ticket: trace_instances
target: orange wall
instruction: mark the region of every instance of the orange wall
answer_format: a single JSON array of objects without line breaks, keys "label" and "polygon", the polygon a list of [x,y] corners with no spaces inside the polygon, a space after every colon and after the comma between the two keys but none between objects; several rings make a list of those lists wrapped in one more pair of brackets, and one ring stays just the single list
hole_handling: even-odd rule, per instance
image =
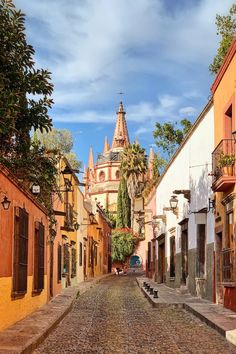
[{"label": "orange wall", "polygon": [[[12,267],[13,251],[13,243],[14,221],[14,207],[18,207],[25,208],[29,215],[29,235],[28,246],[29,250],[28,257],[28,275],[33,275],[33,252],[31,252],[33,249],[34,223],[37,221],[41,221],[45,227],[45,237],[49,236],[48,235],[48,223],[46,214],[35,204],[27,196],[24,192],[23,192],[4,175],[0,169],[0,190],[7,192],[7,197],[11,202],[10,207],[8,211],[3,210],[2,205],[0,208],[0,221],[1,225],[0,232],[1,237],[0,248],[0,277],[7,276],[12,276],[13,266]],[[45,258],[45,272],[47,267],[46,256]],[[1,194],[0,198],[2,198]]]},{"label": "orange wall", "polygon": [[[47,216],[43,208],[41,209],[39,204],[35,203],[33,197],[23,191],[11,178],[11,176],[7,170],[1,166],[0,169],[0,190],[6,192],[8,198],[11,202],[9,210],[3,210],[2,205],[0,205],[0,288],[0,330],[4,329],[40,307],[46,303],[48,299],[48,247],[47,243],[48,233],[48,225]],[[29,228],[28,251],[28,267],[27,288],[27,292],[23,297],[14,299],[11,297],[12,287],[13,263],[14,229],[14,207],[18,207],[25,208],[29,215]],[[45,286],[43,291],[39,294],[32,296],[33,284],[33,265],[34,261],[33,256],[34,248],[33,239],[34,241],[35,223],[37,221],[44,223],[45,229]],[[1,202],[4,196],[0,193],[0,200]]]},{"label": "orange wall", "polygon": [[235,114],[236,96],[235,74],[236,72],[236,56],[235,54],[231,61],[214,94],[214,104],[215,126],[215,146],[217,146],[220,140],[224,138],[224,114],[230,102],[232,102],[233,108],[233,119],[234,123],[233,126],[233,130],[236,130]]}]

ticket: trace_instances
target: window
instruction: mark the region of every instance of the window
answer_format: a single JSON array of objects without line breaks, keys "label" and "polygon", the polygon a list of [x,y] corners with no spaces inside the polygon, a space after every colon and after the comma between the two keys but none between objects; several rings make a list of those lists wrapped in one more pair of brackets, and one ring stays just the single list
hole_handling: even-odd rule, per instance
[{"label": "window", "polygon": [[70,259],[69,248],[68,244],[64,244],[63,251],[64,251],[63,254],[64,252],[63,258],[64,262],[62,263],[64,263],[63,268],[63,273],[69,274],[69,269]]},{"label": "window", "polygon": [[117,180],[121,179],[120,178],[120,172],[121,171],[117,170],[115,175]]},{"label": "window", "polygon": [[105,175],[104,171],[101,171],[99,174],[99,182],[103,182],[105,179]]},{"label": "window", "polygon": [[45,232],[44,225],[40,222],[36,222],[35,224],[35,228],[34,249],[34,290],[37,291],[42,291],[44,288],[44,236]]},{"label": "window", "polygon": [[79,265],[82,266],[82,257],[83,247],[82,242],[80,242],[79,247]]},{"label": "window", "polygon": [[76,268],[77,264],[76,259],[77,258],[76,255],[76,248],[73,247],[71,250],[72,267],[71,272],[71,277],[75,277],[77,272],[76,273]]},{"label": "window", "polygon": [[17,207],[15,209],[14,238],[14,248],[13,281],[13,295],[21,294],[25,294],[27,291],[27,276],[28,254],[28,214],[25,209]]},{"label": "window", "polygon": [[206,259],[205,250],[206,237],[205,228],[205,224],[200,224],[198,225],[197,234],[197,266],[196,273],[197,277],[202,278],[205,276],[205,257]]},{"label": "window", "polygon": [[225,138],[228,139],[232,139],[232,105],[230,105],[225,113]]},{"label": "window", "polygon": [[225,248],[232,248],[233,242],[233,213],[231,210],[230,212],[226,214],[226,233]]},{"label": "window", "polygon": [[94,254],[95,266],[97,266],[97,246],[95,243],[94,248]]},{"label": "window", "polygon": [[61,270],[62,266],[61,268],[62,262],[62,247],[59,243],[58,246],[58,275],[57,280],[58,278],[58,284],[61,281],[62,269]]},{"label": "window", "polygon": [[66,212],[65,219],[65,225],[64,225],[66,230],[70,230],[73,229],[74,225],[73,227],[74,216],[73,207],[70,203],[65,202],[65,214]]},{"label": "window", "polygon": [[176,251],[175,240],[175,236],[171,236],[173,237],[170,237],[170,277],[175,277],[175,265]]}]

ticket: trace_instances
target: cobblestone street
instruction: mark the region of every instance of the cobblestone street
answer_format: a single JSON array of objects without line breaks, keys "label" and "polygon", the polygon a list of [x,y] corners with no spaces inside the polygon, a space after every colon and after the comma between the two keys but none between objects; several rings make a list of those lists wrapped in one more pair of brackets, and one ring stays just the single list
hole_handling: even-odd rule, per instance
[{"label": "cobblestone street", "polygon": [[201,354],[206,353],[236,353],[236,348],[227,342],[223,337],[186,311],[178,309],[154,309],[143,296],[136,283],[135,276],[129,275],[127,276],[112,276],[102,280],[97,286],[80,296],[76,301],[72,310],[34,353],[56,353],[60,354],[67,353],[107,353],[111,354],[120,353],[197,353]]}]

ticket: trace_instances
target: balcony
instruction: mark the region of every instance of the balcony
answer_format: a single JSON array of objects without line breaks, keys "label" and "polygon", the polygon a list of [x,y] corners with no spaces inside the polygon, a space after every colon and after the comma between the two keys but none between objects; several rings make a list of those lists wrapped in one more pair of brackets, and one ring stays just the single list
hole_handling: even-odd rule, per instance
[{"label": "balcony", "polygon": [[235,281],[234,276],[234,265],[233,267],[234,261],[234,252],[232,249],[228,248],[221,250],[222,264],[222,279],[223,283],[231,283]]},{"label": "balcony", "polygon": [[221,141],[213,152],[212,156],[213,178],[212,189],[215,192],[223,192],[227,190],[231,187],[236,183],[235,166],[234,162],[230,164],[230,159],[232,160],[235,155],[235,143],[233,139],[223,139]]}]

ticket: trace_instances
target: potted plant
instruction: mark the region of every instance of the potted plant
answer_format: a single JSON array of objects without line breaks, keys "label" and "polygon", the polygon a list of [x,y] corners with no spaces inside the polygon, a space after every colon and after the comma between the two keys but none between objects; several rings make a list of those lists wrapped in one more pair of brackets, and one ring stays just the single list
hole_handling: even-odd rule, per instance
[{"label": "potted plant", "polygon": [[222,171],[223,175],[227,175],[232,176],[233,174],[233,167],[235,160],[235,155],[233,154],[225,154],[222,152],[218,160],[218,166]]}]

